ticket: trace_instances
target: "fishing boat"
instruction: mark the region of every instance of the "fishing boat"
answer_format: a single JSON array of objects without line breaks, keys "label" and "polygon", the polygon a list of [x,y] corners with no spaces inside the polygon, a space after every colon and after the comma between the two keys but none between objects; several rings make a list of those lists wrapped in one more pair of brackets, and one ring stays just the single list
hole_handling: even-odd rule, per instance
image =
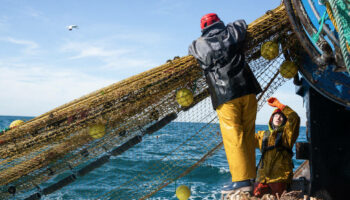
[{"label": "fishing boat", "polygon": [[[137,173],[137,175],[115,185],[113,189],[102,196],[101,199],[147,199],[175,181],[185,176],[222,148],[222,139],[217,127],[218,121],[215,111],[212,109],[207,85],[203,73],[194,57],[193,56],[175,57],[164,64],[93,92],[32,119],[12,129],[6,130],[0,137],[0,198],[38,199],[57,191],[105,164],[115,157],[122,157],[126,153],[132,153],[134,159],[142,159],[157,152],[157,156],[151,157],[155,162]],[[292,189],[300,189],[307,195],[327,194],[335,199],[342,199],[350,182],[348,141],[349,137],[350,101],[349,17],[348,13],[349,3],[344,0],[319,1],[315,0],[284,0],[281,5],[249,24],[245,52],[247,61],[262,87],[264,91],[258,95],[258,110],[262,107],[266,101],[283,83],[292,78],[297,88],[297,94],[304,98],[307,111],[307,143],[297,143],[297,158],[307,160],[296,173]],[[191,133],[174,139],[172,148],[162,148],[167,137],[154,137],[158,132],[175,125],[174,130]],[[277,43],[276,56],[264,58],[261,47],[268,42]],[[183,123],[172,122],[198,122],[197,126],[185,127]],[[147,145],[149,140],[157,140],[157,146]],[[149,178],[149,174],[159,174],[155,177]],[[139,182],[147,183],[140,188]],[[170,133],[174,136],[178,133],[174,131]],[[196,151],[195,157],[190,151]],[[299,78],[297,71],[301,74]]]}]

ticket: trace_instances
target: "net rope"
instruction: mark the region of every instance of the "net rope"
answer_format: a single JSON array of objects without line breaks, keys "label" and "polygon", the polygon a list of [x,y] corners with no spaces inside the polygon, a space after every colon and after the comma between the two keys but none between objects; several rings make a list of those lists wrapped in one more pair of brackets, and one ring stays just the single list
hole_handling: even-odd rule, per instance
[{"label": "net rope", "polygon": [[332,13],[330,17],[339,35],[341,50],[347,70],[350,74],[350,54],[349,50],[350,34],[350,24],[349,20],[350,20],[349,10],[350,6],[350,2],[346,0],[328,0],[329,4],[327,4],[327,9],[328,13]]}]

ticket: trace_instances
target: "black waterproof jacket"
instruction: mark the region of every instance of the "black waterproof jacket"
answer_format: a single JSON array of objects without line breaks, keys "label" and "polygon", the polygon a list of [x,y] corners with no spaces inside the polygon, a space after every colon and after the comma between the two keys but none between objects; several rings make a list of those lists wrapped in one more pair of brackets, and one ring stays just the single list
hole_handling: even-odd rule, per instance
[{"label": "black waterproof jacket", "polygon": [[261,92],[261,88],[253,73],[245,61],[243,47],[247,26],[244,20],[238,20],[225,26],[223,22],[219,21],[207,27],[202,30],[202,36],[192,42],[189,48],[189,54],[193,55],[198,61],[204,72],[211,96],[213,107],[215,109],[220,105],[231,100],[245,95],[254,93],[257,94]]}]

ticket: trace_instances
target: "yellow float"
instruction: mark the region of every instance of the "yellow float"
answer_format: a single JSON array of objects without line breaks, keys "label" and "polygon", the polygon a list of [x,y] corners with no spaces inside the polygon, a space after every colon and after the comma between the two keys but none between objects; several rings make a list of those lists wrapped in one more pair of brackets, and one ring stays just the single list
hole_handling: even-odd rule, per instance
[{"label": "yellow float", "polygon": [[95,139],[98,139],[104,136],[106,132],[105,127],[105,125],[101,124],[95,124],[91,126],[90,126],[88,131],[89,135]]},{"label": "yellow float", "polygon": [[9,126],[10,129],[14,128],[24,123],[24,121],[20,120],[15,120],[12,122],[11,123]]},{"label": "yellow float", "polygon": [[279,73],[280,73],[282,77],[289,79],[294,77],[297,73],[298,72],[298,68],[296,64],[294,62],[290,61],[284,61],[281,65],[279,69]]},{"label": "yellow float", "polygon": [[185,185],[179,185],[181,186],[177,187],[176,192],[176,197],[180,200],[186,200],[190,197],[191,193],[189,188]]},{"label": "yellow float", "polygon": [[176,96],[176,100],[182,107],[186,107],[191,105],[193,102],[193,96],[192,92],[188,89],[187,88],[183,88],[179,90],[178,89]]},{"label": "yellow float", "polygon": [[279,54],[279,47],[278,43],[270,41],[269,41],[262,44],[261,49],[261,56],[266,59],[268,60],[272,60],[278,56]]}]

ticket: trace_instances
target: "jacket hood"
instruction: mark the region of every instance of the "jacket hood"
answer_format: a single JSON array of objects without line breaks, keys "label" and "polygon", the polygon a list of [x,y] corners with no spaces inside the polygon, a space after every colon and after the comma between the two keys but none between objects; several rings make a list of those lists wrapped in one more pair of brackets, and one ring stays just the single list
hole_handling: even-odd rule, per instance
[{"label": "jacket hood", "polygon": [[211,36],[216,34],[220,32],[225,29],[225,26],[223,22],[221,21],[217,21],[219,22],[216,22],[208,26],[203,29],[202,30],[202,36]]},{"label": "jacket hood", "polygon": [[277,130],[279,130],[283,129],[285,124],[286,124],[287,119],[283,112],[279,109],[275,109],[271,115],[270,118],[268,125],[270,131],[271,131],[276,129],[272,123],[272,121],[274,114],[279,113],[282,115],[283,119],[283,121],[280,127],[278,127]]}]

